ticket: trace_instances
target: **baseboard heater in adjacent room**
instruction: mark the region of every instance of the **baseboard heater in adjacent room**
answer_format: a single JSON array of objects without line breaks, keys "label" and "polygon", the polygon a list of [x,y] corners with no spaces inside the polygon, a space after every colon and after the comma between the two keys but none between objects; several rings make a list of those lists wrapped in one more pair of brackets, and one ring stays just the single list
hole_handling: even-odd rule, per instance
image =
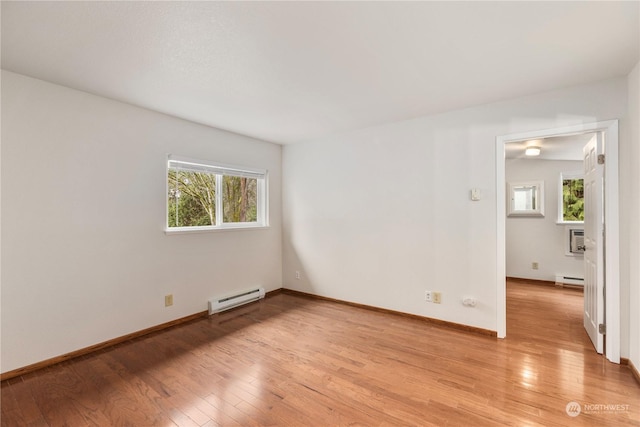
[{"label": "baseboard heater in adjacent room", "polygon": [[555,279],[556,285],[562,285],[564,284],[569,285],[580,286],[584,286],[584,279],[582,278],[570,276],[562,275],[556,275]]},{"label": "baseboard heater in adjacent room", "polygon": [[235,294],[217,298],[210,299],[208,302],[208,311],[209,315],[217,313],[264,298],[265,296],[265,291],[263,287],[258,287],[252,289],[236,293]]}]

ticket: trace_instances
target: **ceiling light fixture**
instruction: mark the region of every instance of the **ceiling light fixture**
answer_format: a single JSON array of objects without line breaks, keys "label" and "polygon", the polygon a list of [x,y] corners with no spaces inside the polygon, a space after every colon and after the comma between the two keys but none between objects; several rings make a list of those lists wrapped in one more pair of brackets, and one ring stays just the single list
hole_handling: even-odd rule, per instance
[{"label": "ceiling light fixture", "polygon": [[535,146],[531,146],[526,148],[525,153],[526,156],[536,156],[540,155],[541,150],[540,147]]}]

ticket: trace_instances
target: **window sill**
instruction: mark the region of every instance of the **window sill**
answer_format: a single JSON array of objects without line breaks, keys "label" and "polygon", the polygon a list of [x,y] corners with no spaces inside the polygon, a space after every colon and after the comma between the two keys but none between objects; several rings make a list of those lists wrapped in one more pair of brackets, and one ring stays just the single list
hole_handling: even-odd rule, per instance
[{"label": "window sill", "polygon": [[222,227],[182,227],[164,228],[165,235],[191,234],[208,233],[215,232],[234,231],[257,230],[265,230],[270,228],[269,226],[261,225],[227,225]]},{"label": "window sill", "polygon": [[556,224],[559,225],[584,225],[584,221],[557,221]]}]

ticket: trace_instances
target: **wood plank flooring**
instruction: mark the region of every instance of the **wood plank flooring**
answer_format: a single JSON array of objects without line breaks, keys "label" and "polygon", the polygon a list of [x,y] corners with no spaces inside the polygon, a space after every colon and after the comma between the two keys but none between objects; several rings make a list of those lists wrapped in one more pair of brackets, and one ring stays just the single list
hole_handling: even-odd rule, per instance
[{"label": "wood plank flooring", "polygon": [[[516,283],[508,284],[508,338],[503,340],[432,325],[419,320],[281,293],[258,303],[213,317],[197,320],[1,383],[1,426],[326,426],[351,425],[374,426],[447,426],[544,425],[640,426],[640,389],[628,367],[609,363],[594,352],[582,325],[582,297],[579,291]],[[566,411],[567,403],[574,401],[580,405],[581,413],[571,418]]]}]

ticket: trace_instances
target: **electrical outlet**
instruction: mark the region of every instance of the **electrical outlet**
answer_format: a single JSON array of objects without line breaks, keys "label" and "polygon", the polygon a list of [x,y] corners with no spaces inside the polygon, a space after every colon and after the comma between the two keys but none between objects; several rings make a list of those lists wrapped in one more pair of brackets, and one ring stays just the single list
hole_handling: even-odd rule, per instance
[{"label": "electrical outlet", "polygon": [[437,304],[440,304],[441,302],[441,292],[433,292],[433,302]]},{"label": "electrical outlet", "polygon": [[299,280],[301,279],[301,276],[300,271],[296,271],[295,274],[295,278]]},{"label": "electrical outlet", "polygon": [[432,292],[430,291],[425,291],[425,301],[430,302],[432,302]]},{"label": "electrical outlet", "polygon": [[538,270],[539,266],[539,263],[537,262],[532,262],[531,267],[532,269],[537,270]]},{"label": "electrical outlet", "polygon": [[168,307],[173,305],[173,295],[171,294],[167,295],[165,295],[165,307]]}]

